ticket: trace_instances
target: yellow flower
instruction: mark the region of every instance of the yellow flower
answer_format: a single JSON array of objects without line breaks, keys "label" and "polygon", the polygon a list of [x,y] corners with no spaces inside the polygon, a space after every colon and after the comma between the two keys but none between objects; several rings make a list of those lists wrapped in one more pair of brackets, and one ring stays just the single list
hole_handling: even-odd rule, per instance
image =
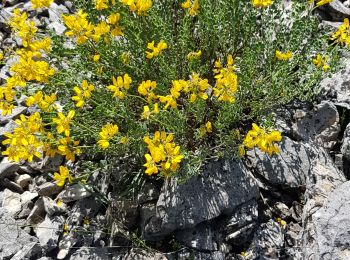
[{"label": "yellow flower", "polygon": [[65,156],[66,159],[71,161],[74,162],[75,160],[75,155],[78,155],[82,152],[81,151],[77,146],[79,145],[79,141],[74,141],[70,136],[59,139],[59,144],[57,148],[57,152],[62,155]]},{"label": "yellow flower", "polygon": [[244,156],[245,154],[245,150],[244,145],[240,145],[239,148],[239,154],[240,156]]},{"label": "yellow flower", "polygon": [[261,128],[253,122],[252,126],[252,130],[249,131],[246,136],[243,143],[245,147],[249,148],[250,149],[254,148],[256,146],[257,147],[262,151],[267,153],[270,155],[274,154],[272,153],[278,154],[279,150],[275,143],[276,142],[280,142],[282,139],[281,133],[278,131],[272,131],[268,134],[265,129]]},{"label": "yellow flower", "polygon": [[119,130],[118,126],[110,123],[108,123],[102,127],[101,132],[99,132],[99,141],[96,143],[103,149],[107,149],[110,145],[109,140],[118,134]]},{"label": "yellow flower", "polygon": [[40,140],[40,135],[42,134],[43,130],[42,120],[40,114],[37,112],[27,117],[22,114],[19,118],[15,120],[17,126],[12,133],[5,133],[6,139],[1,143],[8,146],[6,150],[1,153],[4,155],[8,155],[9,159],[18,162],[22,160],[26,160],[30,162],[35,158],[33,157],[41,158],[42,156],[43,143]]},{"label": "yellow flower", "polygon": [[199,0],[193,0],[193,3],[191,3],[191,0],[186,0],[186,2],[182,3],[181,6],[183,9],[188,9],[189,11],[190,16],[194,16],[198,14],[199,12],[199,8],[200,8],[199,4]]},{"label": "yellow flower", "polygon": [[94,27],[87,19],[87,13],[85,13],[81,10],[79,10],[76,14],[70,15],[62,15],[65,26],[69,29],[65,34],[66,36],[71,37],[76,37],[76,41],[78,45],[83,44],[90,38],[92,38]]},{"label": "yellow flower", "polygon": [[90,86],[86,80],[84,80],[83,79],[82,84],[80,89],[77,85],[73,89],[76,95],[71,98],[72,100],[77,102],[75,106],[80,108],[84,106],[85,104],[85,100],[91,98],[91,91],[95,90],[94,89],[94,87],[91,83]]},{"label": "yellow flower", "polygon": [[125,95],[125,92],[129,89],[132,82],[132,81],[131,77],[127,74],[124,74],[124,77],[118,76],[116,80],[114,76],[112,79],[113,83],[113,85],[109,85],[107,88],[109,91],[114,92],[113,97],[119,98],[120,99],[124,99]]},{"label": "yellow flower", "polygon": [[128,138],[125,136],[121,138],[119,143],[122,144],[126,144],[128,142]]},{"label": "yellow flower", "polygon": [[190,61],[192,61],[192,60],[200,58],[200,57],[202,54],[201,50],[200,50],[196,52],[191,52],[187,55],[187,59]]},{"label": "yellow flower", "polygon": [[93,61],[96,62],[98,62],[100,59],[100,54],[95,54],[93,57]]},{"label": "yellow flower", "polygon": [[157,174],[158,172],[158,168],[154,161],[153,160],[151,155],[149,154],[145,154],[146,162],[144,165],[147,169],[146,168],[145,173],[148,175]]},{"label": "yellow flower", "polygon": [[149,106],[144,106],[144,108],[143,112],[141,116],[142,119],[149,119],[152,114],[158,114],[159,112],[159,106],[157,102],[153,107],[153,111],[150,110]]},{"label": "yellow flower", "polygon": [[31,0],[32,5],[33,9],[36,9],[46,7],[50,7],[51,3],[52,5],[53,0]]},{"label": "yellow flower", "polygon": [[100,10],[107,9],[108,7],[108,0],[94,0],[96,10]]},{"label": "yellow flower", "polygon": [[206,130],[208,133],[212,133],[212,125],[210,121],[209,121],[205,124]]},{"label": "yellow flower", "polygon": [[338,42],[342,45],[346,45],[350,46],[350,30],[349,19],[347,18],[345,18],[343,23],[338,29],[330,38],[336,42]]},{"label": "yellow flower", "polygon": [[317,68],[318,68],[322,67],[325,72],[329,69],[330,69],[330,67],[328,63],[329,57],[330,56],[326,56],[324,59],[321,54],[317,54],[316,58],[312,60],[314,61],[313,62]]},{"label": "yellow flower", "polygon": [[286,220],[285,222],[282,218],[278,217],[277,220],[278,223],[283,227],[285,227],[287,225]]},{"label": "yellow flower", "polygon": [[56,181],[56,185],[61,187],[64,186],[67,178],[68,180],[71,184],[74,178],[70,174],[68,168],[67,168],[64,166],[60,166],[59,169],[59,173],[55,172],[53,178]]},{"label": "yellow flower", "polygon": [[70,136],[70,127],[71,121],[73,118],[75,114],[75,112],[74,110],[70,110],[66,116],[62,113],[60,112],[56,115],[58,116],[57,118],[53,118],[53,123],[57,124],[56,129],[58,133],[59,134],[65,132],[63,133],[67,136]]},{"label": "yellow flower", "polygon": [[149,59],[153,58],[159,55],[160,55],[163,50],[167,49],[167,43],[163,40],[162,40],[156,45],[158,46],[155,46],[155,42],[153,41],[149,43],[148,42],[147,48],[151,51],[146,51],[146,57]]},{"label": "yellow flower", "polygon": [[180,152],[180,146],[178,146],[174,143],[172,134],[167,135],[165,132],[161,132],[157,131],[152,139],[147,136],[144,137],[144,141],[147,145],[149,153],[145,154],[146,162],[144,165],[146,168],[146,174],[149,175],[156,174],[160,171],[167,176],[172,173],[177,171],[179,165],[184,157]]},{"label": "yellow flower", "polygon": [[135,12],[137,12],[138,15],[147,15],[147,11],[151,8],[153,4],[152,0],[120,0],[121,3],[127,6],[129,6],[130,11]]},{"label": "yellow flower", "polygon": [[207,90],[210,86],[209,82],[208,84],[208,79],[201,79],[197,73],[192,73],[192,74],[189,81],[187,81],[187,85],[184,89],[184,92],[190,94],[190,103],[194,103],[197,99],[197,96],[204,100],[208,99],[208,95],[206,93]]},{"label": "yellow flower", "polygon": [[235,73],[235,68],[233,64],[233,59],[232,55],[228,55],[227,60],[227,66],[223,67],[220,60],[215,61],[215,68],[213,71],[216,75],[215,74],[216,83],[213,89],[213,93],[215,97],[217,97],[219,101],[221,101],[233,103],[235,100],[235,95],[237,91],[238,85],[238,78],[236,74]]},{"label": "yellow flower", "polygon": [[83,224],[86,225],[90,225],[90,221],[88,217],[84,217],[83,220]]},{"label": "yellow flower", "polygon": [[54,93],[53,93],[50,95],[45,95],[40,91],[39,91],[34,94],[35,95],[29,96],[26,100],[26,104],[27,106],[31,106],[38,105],[38,107],[42,110],[46,112],[50,112],[53,107],[54,102],[57,100],[56,94]]},{"label": "yellow flower", "polygon": [[[316,0],[317,2],[316,1],[316,6],[319,7],[327,4],[332,2],[334,0]],[[308,3],[310,4],[314,3],[314,0],[309,0]]]},{"label": "yellow flower", "polygon": [[157,97],[154,93],[153,91],[157,86],[157,85],[156,81],[152,81],[148,80],[147,81],[143,81],[138,87],[138,93],[147,98],[148,103],[151,103],[158,98]]},{"label": "yellow flower", "polygon": [[284,53],[278,50],[277,49],[275,55],[278,60],[282,60],[286,61],[291,59],[293,57],[293,53],[290,51],[288,51]]},{"label": "yellow flower", "polygon": [[273,1],[271,0],[252,0],[252,3],[254,7],[259,8],[264,8],[269,6],[273,4]]},{"label": "yellow flower", "polygon": [[0,62],[4,57],[3,51],[0,51]]},{"label": "yellow flower", "polygon": [[55,70],[49,66],[47,62],[40,60],[36,60],[35,53],[29,51],[21,50],[16,53],[20,55],[19,61],[11,67],[11,71],[15,73],[19,77],[26,81],[34,81],[43,82],[43,83],[47,82],[49,77],[55,74]]},{"label": "yellow flower", "polygon": [[56,202],[56,204],[58,207],[62,207],[63,205],[63,201],[60,199],[59,198]]},{"label": "yellow flower", "polygon": [[129,65],[130,59],[130,53],[128,52],[123,52],[120,56],[120,58],[123,63],[127,65],[128,63]]},{"label": "yellow flower", "polygon": [[69,230],[68,224],[66,223],[64,223],[63,228],[63,234],[66,235],[68,234]]}]

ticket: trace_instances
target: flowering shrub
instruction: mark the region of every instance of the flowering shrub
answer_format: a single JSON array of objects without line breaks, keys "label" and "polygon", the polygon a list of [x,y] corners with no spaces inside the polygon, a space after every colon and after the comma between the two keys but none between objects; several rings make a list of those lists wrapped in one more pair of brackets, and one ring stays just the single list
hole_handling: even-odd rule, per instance
[{"label": "flowering shrub", "polygon": [[[313,86],[330,71],[337,60],[337,46],[329,45],[329,34],[318,29],[318,21],[311,13],[309,2],[293,2],[292,8],[287,8],[278,0],[255,0],[251,1],[231,0],[213,1],[209,0],[163,1],[141,0],[95,0],[91,1],[75,1],[77,13],[61,16],[66,28],[64,35],[53,35],[51,39],[39,36],[38,29],[26,14],[15,10],[9,23],[13,33],[21,39],[23,47],[14,53],[18,61],[11,67],[11,75],[0,88],[0,107],[4,115],[11,113],[17,97],[21,94],[27,95],[25,104],[36,112],[31,115],[23,115],[15,122],[18,126],[13,133],[7,133],[3,144],[7,146],[3,154],[16,161],[59,155],[73,162],[80,156],[84,158],[107,157],[112,162],[121,157],[136,159],[137,164],[131,164],[131,159],[122,162],[129,166],[130,172],[144,172],[148,175],[172,176],[177,173],[181,176],[187,176],[194,173],[205,159],[230,154],[239,156],[244,154],[244,149],[258,148],[272,156],[278,152],[278,143],[282,138],[279,132],[268,129],[269,121],[266,115],[276,107],[296,99],[308,100],[314,95]],[[349,44],[349,23],[346,19],[344,23],[332,37],[335,43]],[[60,172],[53,175],[58,185],[63,186],[66,180],[77,181],[80,177],[71,175],[67,168],[60,168]],[[34,8],[49,7],[52,1],[31,0]],[[261,127],[253,123],[253,129],[248,132],[248,127],[254,122],[261,122]],[[11,55],[11,50],[4,50],[5,59]],[[327,1],[317,1],[318,7]]]}]

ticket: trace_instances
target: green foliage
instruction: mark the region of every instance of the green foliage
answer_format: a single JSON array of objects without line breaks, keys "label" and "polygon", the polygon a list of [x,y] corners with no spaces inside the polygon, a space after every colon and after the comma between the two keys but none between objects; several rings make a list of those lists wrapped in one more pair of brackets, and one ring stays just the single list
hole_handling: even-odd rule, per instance
[{"label": "green foliage", "polygon": [[[76,1],[77,6],[89,14],[89,20],[96,24],[112,13],[120,12],[121,18],[119,24],[123,28],[124,36],[101,38],[99,42],[89,41],[83,45],[68,44],[71,40],[64,36],[54,36],[55,45],[52,54],[57,60],[58,72],[45,87],[47,92],[55,90],[65,110],[75,109],[71,99],[73,86],[79,86],[84,78],[96,88],[84,109],[76,109],[74,134],[87,146],[93,146],[88,153],[108,154],[108,159],[118,158],[124,154],[132,155],[139,163],[140,169],[145,162],[144,155],[148,151],[143,140],[144,136],[152,136],[156,130],[174,134],[175,143],[181,146],[181,153],[186,156],[179,172],[184,179],[197,172],[200,166],[206,159],[227,154],[237,154],[238,147],[242,142],[242,137],[253,122],[261,121],[269,111],[294,99],[311,100],[314,94],[314,87],[326,74],[312,63],[317,53],[330,56],[330,64],[333,68],[337,62],[337,48],[327,45],[329,36],[318,28],[319,21],[310,13],[306,1],[293,1],[291,8],[283,7],[281,1],[274,1],[273,5],[265,9],[255,9],[250,1],[232,0],[200,0],[199,13],[192,18],[181,6],[182,1],[174,0],[166,1],[155,1],[147,16],[138,16],[118,1],[107,9],[98,11],[90,1]],[[177,109],[161,107],[159,114],[155,114],[148,120],[141,120],[142,108],[148,104],[138,92],[137,87],[142,81],[148,80],[157,81],[156,95],[168,96],[173,80],[188,80],[193,71],[198,73],[201,78],[206,78],[211,86],[207,91],[209,97],[206,101],[199,98],[192,104],[185,95],[177,101]],[[213,96],[212,91],[216,81],[213,71],[216,61],[220,59],[225,67],[227,55],[232,55],[238,78],[238,88],[234,103],[219,101]],[[99,130],[108,122],[118,124],[120,135],[128,138],[126,144],[113,143],[108,150],[102,150],[95,146]],[[105,88],[113,82],[112,77],[123,76],[125,72],[129,74],[133,81],[125,99],[117,99]],[[163,39],[169,46],[160,55],[152,59],[146,59],[147,44],[153,40],[157,43]],[[277,60],[275,54],[276,50],[293,52],[292,59],[285,61]],[[208,121],[212,122],[214,131],[201,134],[200,129]],[[189,61],[186,55],[199,50],[203,53],[200,58]],[[94,62],[92,57],[97,54],[101,55],[99,62]],[[125,63],[125,56],[130,60]]]}]

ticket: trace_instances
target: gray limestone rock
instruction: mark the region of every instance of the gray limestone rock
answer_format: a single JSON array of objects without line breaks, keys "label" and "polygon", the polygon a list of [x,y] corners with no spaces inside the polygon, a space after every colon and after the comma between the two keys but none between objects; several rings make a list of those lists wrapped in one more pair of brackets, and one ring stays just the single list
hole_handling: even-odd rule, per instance
[{"label": "gray limestone rock", "polygon": [[328,78],[323,79],[320,83],[319,88],[319,93],[323,100],[325,97],[329,100],[335,103],[335,105],[346,107],[348,109],[350,109],[350,59],[344,60],[344,68],[339,71]]},{"label": "gray limestone rock", "polygon": [[15,177],[15,183],[22,187],[22,188],[26,188],[32,181],[33,180],[31,176],[27,174],[21,174]]},{"label": "gray limestone rock", "polygon": [[249,165],[254,171],[256,173],[264,178],[268,182],[273,185],[280,185],[286,187],[304,187],[306,183],[306,177],[309,172],[314,153],[312,152],[311,147],[307,144],[293,141],[287,137],[283,137],[283,140],[278,145],[280,152],[278,155],[274,154],[270,156],[256,148],[247,152],[247,157],[249,161]]},{"label": "gray limestone rock", "polygon": [[21,211],[22,207],[21,199],[21,195],[17,193],[13,192],[8,189],[5,189],[2,195],[2,198],[1,207],[5,208],[12,217],[14,217]]},{"label": "gray limestone rock", "polygon": [[5,126],[1,127],[0,128],[0,138],[2,139],[5,137],[3,137],[5,133],[13,132],[14,129],[18,126],[13,120],[9,120],[9,121]]},{"label": "gray limestone rock", "polygon": [[338,135],[340,131],[339,116],[337,109],[334,104],[328,101],[323,101],[314,108],[314,111],[307,112],[305,117],[303,117],[295,122],[292,127],[294,136],[301,140],[309,142],[314,142],[318,145],[330,149],[336,144]]},{"label": "gray limestone rock", "polygon": [[66,203],[82,199],[90,196],[92,194],[83,186],[78,184],[74,184],[74,185],[67,187],[59,194],[58,194],[57,198],[62,200],[62,201]]},{"label": "gray limestone rock", "polygon": [[3,116],[1,112],[0,115],[0,124],[5,124],[9,123],[11,119],[15,119],[19,117],[20,115],[25,113],[27,109],[26,107],[18,106],[13,109],[11,114],[9,115]]},{"label": "gray limestone rock", "polygon": [[350,182],[348,181],[339,186],[331,192],[321,208],[313,215],[313,217],[315,228],[315,237],[317,246],[317,250],[314,255],[320,259],[330,259],[335,260],[350,259],[350,217]]},{"label": "gray limestone rock", "polygon": [[44,182],[46,183],[41,184],[37,189],[38,194],[42,196],[51,196],[60,192],[63,188],[64,187],[59,186],[54,183],[48,182]]},{"label": "gray limestone rock", "polygon": [[107,248],[94,248],[82,247],[77,250],[70,256],[70,260],[111,260],[113,256],[114,258],[115,256],[115,254],[110,253]]},{"label": "gray limestone rock", "polygon": [[216,242],[218,233],[214,226],[207,222],[199,223],[196,227],[190,229],[182,230],[178,231],[175,235],[176,239],[182,244],[188,247],[201,251],[214,251],[218,250],[218,243]]},{"label": "gray limestone rock", "polygon": [[157,203],[156,214],[145,227],[144,232],[145,236],[149,239],[158,239],[163,236],[169,234],[175,230],[191,228],[202,222],[213,219],[223,214],[228,216],[233,213],[238,206],[259,196],[258,187],[254,179],[250,177],[249,173],[245,168],[242,163],[238,161],[221,159],[217,161],[208,163],[200,175],[194,176],[182,184],[178,184],[175,178],[166,180]]},{"label": "gray limestone rock", "polygon": [[63,230],[64,218],[61,216],[52,216],[46,215],[45,220],[38,225],[35,229],[36,235],[39,239],[40,244],[45,250],[50,251],[56,248],[58,243],[59,236],[62,234]]},{"label": "gray limestone rock", "polygon": [[309,173],[304,197],[305,201],[305,205],[303,209],[302,220],[303,229],[302,233],[301,250],[302,255],[307,259],[311,257],[317,257],[314,259],[321,259],[317,258],[320,248],[319,250],[317,227],[319,225],[318,221],[320,214],[316,214],[327,200],[328,195],[336,188],[346,181],[343,173],[339,171],[333,163],[331,158],[323,154],[319,154],[319,157],[315,159]]},{"label": "gray limestone rock", "polygon": [[229,218],[225,224],[225,240],[235,245],[243,244],[248,240],[251,233],[256,225],[256,221],[258,217],[258,205],[256,200],[252,200],[238,207],[235,211]]},{"label": "gray limestone rock", "polygon": [[132,248],[128,254],[122,259],[125,260],[167,260],[167,259],[163,254],[156,252],[151,252],[141,249],[136,248]]},{"label": "gray limestone rock", "polygon": [[344,132],[343,141],[341,147],[341,154],[348,160],[350,160],[350,124],[348,124]]},{"label": "gray limestone rock", "polygon": [[19,164],[17,163],[5,162],[1,162],[0,165],[0,178],[11,177],[9,176],[14,176],[14,172],[15,174],[19,168]]},{"label": "gray limestone rock", "polygon": [[280,224],[270,219],[267,223],[262,223],[255,233],[252,242],[247,251],[247,255],[253,255],[252,259],[280,259],[280,250],[284,243],[284,234],[283,229]]},{"label": "gray limestone rock", "polygon": [[5,259],[9,259],[14,256],[19,252],[23,250],[22,252],[26,251],[25,255],[35,256],[33,250],[37,251],[37,246],[34,245],[39,243],[38,242],[37,238],[29,235],[24,231],[21,228],[11,216],[8,211],[4,208],[0,207],[0,228],[1,232],[0,241],[0,256]]}]

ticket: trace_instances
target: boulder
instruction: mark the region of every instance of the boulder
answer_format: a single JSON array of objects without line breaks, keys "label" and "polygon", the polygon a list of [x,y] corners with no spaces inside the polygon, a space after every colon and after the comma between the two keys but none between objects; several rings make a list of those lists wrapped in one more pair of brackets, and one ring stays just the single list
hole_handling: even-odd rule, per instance
[{"label": "boulder", "polygon": [[256,225],[256,221],[258,217],[258,205],[256,200],[252,200],[239,206],[231,216],[226,220],[224,224],[224,228],[225,240],[234,245],[239,245],[244,243],[249,240],[251,233]]},{"label": "boulder", "polygon": [[278,144],[280,151],[279,155],[274,154],[270,156],[266,153],[261,152],[258,148],[256,148],[247,152],[248,165],[256,174],[260,176],[270,184],[293,188],[300,187],[304,187],[306,183],[306,176],[308,175],[314,154],[308,144],[294,141],[287,137],[283,137],[283,140]]},{"label": "boulder", "polygon": [[331,192],[321,208],[313,215],[313,220],[315,228],[315,239],[317,251],[314,251],[315,256],[321,259],[350,259],[350,217],[350,180],[340,185]]},{"label": "boulder", "polygon": [[328,101],[324,101],[315,107],[313,111],[306,112],[306,116],[299,119],[294,123],[292,127],[293,131],[293,135],[300,140],[308,142],[313,142],[320,146],[330,149],[336,144],[338,135],[340,131],[339,116],[336,106],[332,103]]},{"label": "boulder", "polygon": [[[304,197],[305,201],[305,205],[303,209],[302,220],[302,224],[303,228],[301,240],[301,253],[305,259],[313,258],[318,259],[323,258],[319,253],[319,246],[317,229],[319,225],[318,221],[320,217],[319,213],[317,213],[327,200],[327,198],[332,191],[346,181],[344,174],[337,169],[332,160],[326,153],[318,155],[313,162],[307,181],[306,189]],[[331,259],[338,259],[336,258],[328,258]]]},{"label": "boulder", "polygon": [[284,242],[284,234],[283,229],[279,223],[273,220],[269,220],[267,223],[262,223],[256,231],[253,239],[246,253],[253,257],[250,259],[280,259],[280,250],[283,246]]},{"label": "boulder", "polygon": [[202,222],[213,219],[223,214],[227,216],[233,213],[238,206],[250,200],[258,198],[259,194],[257,184],[240,161],[226,159],[222,159],[217,161],[208,163],[200,174],[194,176],[182,184],[179,184],[175,178],[166,179],[156,206],[156,216],[150,219],[144,230],[145,238],[150,239],[158,239],[163,236],[170,234],[175,230],[191,228]]},{"label": "boulder", "polygon": [[339,71],[328,78],[323,79],[320,83],[319,88],[319,94],[320,98],[329,100],[335,103],[335,105],[344,107],[350,110],[350,59],[346,59],[344,62],[344,68]]}]

